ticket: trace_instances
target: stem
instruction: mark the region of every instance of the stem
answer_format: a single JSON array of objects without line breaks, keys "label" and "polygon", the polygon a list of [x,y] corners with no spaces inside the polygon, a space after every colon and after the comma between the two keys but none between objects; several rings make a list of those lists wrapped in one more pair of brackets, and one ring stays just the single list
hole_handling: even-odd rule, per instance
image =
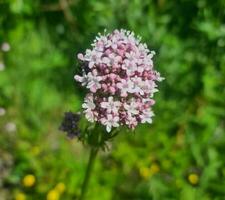
[{"label": "stem", "polygon": [[85,197],[87,190],[90,179],[91,174],[93,169],[94,163],[95,160],[97,155],[98,149],[98,148],[91,147],[89,161],[88,160],[88,165],[87,167],[85,176],[83,184],[81,190],[81,194],[79,200],[84,200],[85,198]]}]

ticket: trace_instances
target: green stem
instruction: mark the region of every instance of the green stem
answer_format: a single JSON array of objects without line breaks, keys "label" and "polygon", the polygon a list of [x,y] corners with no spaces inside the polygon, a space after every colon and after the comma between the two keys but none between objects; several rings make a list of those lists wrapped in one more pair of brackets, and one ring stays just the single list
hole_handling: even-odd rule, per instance
[{"label": "green stem", "polygon": [[95,160],[97,155],[98,149],[98,148],[91,147],[90,155],[87,168],[86,171],[86,172],[83,184],[81,190],[81,194],[79,200],[84,200],[85,198],[85,194],[86,196],[88,186],[90,179],[91,174],[93,169],[94,163]]}]

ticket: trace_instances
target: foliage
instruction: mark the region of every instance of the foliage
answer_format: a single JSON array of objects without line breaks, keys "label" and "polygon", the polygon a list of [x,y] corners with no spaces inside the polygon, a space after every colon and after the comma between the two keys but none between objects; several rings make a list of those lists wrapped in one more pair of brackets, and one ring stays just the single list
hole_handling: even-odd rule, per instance
[{"label": "foliage", "polygon": [[[75,54],[87,48],[97,32],[102,32],[105,28],[111,31],[116,28],[124,28],[129,29],[142,36],[144,41],[157,53],[155,57],[156,68],[166,79],[160,86],[160,93],[156,94],[157,102],[154,108],[155,116],[153,125],[141,126],[133,133],[123,133],[118,136],[111,146],[111,151],[102,153],[96,164],[94,174],[89,191],[89,199],[95,200],[122,199],[144,200],[146,199],[219,200],[225,199],[225,162],[224,158],[225,146],[225,56],[224,52],[225,42],[225,1],[193,0],[179,0],[175,1],[157,0],[117,0],[98,1],[64,0],[39,0],[35,1],[19,0],[0,0],[0,64],[4,63],[5,69],[0,72],[0,133],[0,199],[45,199],[52,200],[60,198],[65,200],[76,199],[80,192],[80,187],[84,176],[87,152],[76,140],[66,140],[64,135],[57,130],[64,112],[72,107],[74,112],[79,110],[84,95],[78,84],[74,83],[73,76],[78,69]],[[35,177],[33,183],[27,187],[24,181],[29,174]],[[10,50],[5,49],[3,44],[10,44]],[[3,115],[3,107],[7,113]]]}]

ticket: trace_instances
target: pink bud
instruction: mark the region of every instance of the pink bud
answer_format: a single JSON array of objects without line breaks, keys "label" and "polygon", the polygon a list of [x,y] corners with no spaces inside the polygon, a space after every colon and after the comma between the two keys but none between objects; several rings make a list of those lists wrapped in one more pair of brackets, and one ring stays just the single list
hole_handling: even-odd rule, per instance
[{"label": "pink bud", "polygon": [[111,87],[113,86],[109,87],[109,89],[110,93],[115,94],[116,90],[115,87]]}]

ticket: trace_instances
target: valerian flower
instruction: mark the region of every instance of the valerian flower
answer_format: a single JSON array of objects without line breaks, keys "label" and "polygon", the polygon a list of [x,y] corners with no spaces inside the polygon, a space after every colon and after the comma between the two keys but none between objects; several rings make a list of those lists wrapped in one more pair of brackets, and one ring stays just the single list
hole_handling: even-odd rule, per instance
[{"label": "valerian flower", "polygon": [[108,99],[108,101],[102,102],[101,103],[101,107],[106,109],[108,113],[118,113],[118,110],[121,104],[119,101],[114,101],[112,96],[111,95]]},{"label": "valerian flower", "polygon": [[[154,68],[153,61],[154,51],[150,51],[145,43],[141,43],[141,37],[135,37],[133,32],[121,29],[122,30],[115,30],[109,34],[104,33],[97,36],[92,44],[92,48],[86,50],[84,54],[80,53],[77,56],[81,63],[82,69],[81,74],[73,76],[75,80],[81,83],[81,86],[86,88],[87,92],[82,105],[84,119],[94,124],[87,123],[77,114],[70,112],[65,113],[65,116],[60,128],[63,131],[67,132],[69,137],[78,136],[78,139],[91,147],[90,156],[87,169],[80,196],[80,200],[84,198],[89,180],[91,170],[99,148],[106,150],[108,146],[107,142],[118,134],[121,126],[133,129],[139,124],[144,123],[152,123],[152,118],[154,115],[152,108],[155,102],[153,98],[154,93],[158,91],[157,86],[157,82],[164,80]],[[48,200],[52,196],[59,195],[52,190],[47,196]],[[105,134],[105,129],[110,134]]]},{"label": "valerian flower", "polygon": [[89,122],[98,122],[106,127],[107,132],[110,132],[113,127],[126,126],[133,129],[140,123],[152,123],[152,118],[154,115],[152,108],[154,101],[153,99],[154,93],[158,91],[157,86],[157,82],[163,80],[159,72],[153,69],[153,57],[156,53],[154,51],[150,51],[145,43],[141,43],[141,37],[135,37],[133,32],[121,29],[123,30],[116,30],[109,34],[104,33],[103,35],[99,34],[94,41],[92,45],[92,49],[87,49],[84,54],[79,53],[78,58],[82,64],[82,75],[75,75],[75,80],[81,83],[83,87],[87,88],[88,92],[84,100],[83,107],[85,116]]}]

